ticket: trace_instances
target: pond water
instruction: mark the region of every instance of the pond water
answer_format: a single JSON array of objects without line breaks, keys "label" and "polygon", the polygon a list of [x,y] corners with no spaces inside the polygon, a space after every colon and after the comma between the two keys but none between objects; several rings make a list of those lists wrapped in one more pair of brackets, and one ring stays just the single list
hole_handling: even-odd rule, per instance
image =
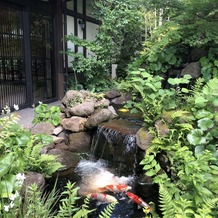
[{"label": "pond water", "polygon": [[[107,194],[120,203],[116,205],[111,218],[143,218],[145,215],[139,205],[128,197],[125,191],[102,190],[101,188],[110,185],[117,185],[124,184],[131,188],[130,190],[126,190],[136,195],[142,200],[147,203],[152,202],[157,203],[158,195],[158,190],[156,186],[154,186],[149,178],[145,177],[142,167],[139,163],[144,158],[144,151],[139,148],[136,143],[136,133],[141,127],[141,121],[137,120],[117,119],[119,120],[112,120],[101,124],[96,131],[92,141],[91,154],[85,159],[80,161],[73,174],[59,177],[58,186],[59,189],[63,189],[67,182],[69,180],[76,183],[80,187],[79,194],[83,199],[92,193]],[[89,215],[90,218],[97,218],[102,211],[107,207],[108,203],[107,201],[100,201],[95,198],[91,198],[90,203],[90,208],[97,208],[94,212]]]}]

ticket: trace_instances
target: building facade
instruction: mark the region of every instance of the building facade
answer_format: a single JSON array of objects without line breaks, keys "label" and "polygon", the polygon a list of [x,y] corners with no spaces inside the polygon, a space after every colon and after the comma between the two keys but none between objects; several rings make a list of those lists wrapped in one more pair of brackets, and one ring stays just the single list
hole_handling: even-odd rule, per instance
[{"label": "building facade", "polygon": [[67,80],[69,79],[70,71],[69,69],[71,60],[62,52],[70,48],[76,52],[82,52],[85,56],[90,54],[85,49],[73,45],[63,40],[64,35],[72,34],[84,39],[94,39],[97,32],[99,23],[92,15],[93,9],[91,0],[2,0],[0,2],[0,110],[6,105],[12,107],[15,103],[21,108],[30,107],[40,101],[47,103],[60,99],[64,96]]}]

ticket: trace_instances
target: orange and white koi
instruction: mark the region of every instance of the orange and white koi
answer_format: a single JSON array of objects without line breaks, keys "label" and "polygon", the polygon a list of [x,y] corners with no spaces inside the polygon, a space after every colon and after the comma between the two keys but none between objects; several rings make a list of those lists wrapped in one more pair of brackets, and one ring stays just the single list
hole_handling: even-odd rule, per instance
[{"label": "orange and white koi", "polygon": [[97,193],[94,193],[90,194],[87,196],[98,201],[108,203],[113,203],[117,202],[117,199],[116,198],[112,196],[107,194]]},{"label": "orange and white koi", "polygon": [[108,185],[104,187],[100,188],[100,190],[101,192],[110,191],[115,193],[126,192],[131,189],[131,186],[130,186],[123,184],[119,184],[117,185]]},{"label": "orange and white koi", "polygon": [[149,206],[151,205],[149,205],[138,196],[134,194],[131,192],[126,192],[126,195],[140,207],[142,207],[146,209],[150,212],[152,211],[152,208]]}]

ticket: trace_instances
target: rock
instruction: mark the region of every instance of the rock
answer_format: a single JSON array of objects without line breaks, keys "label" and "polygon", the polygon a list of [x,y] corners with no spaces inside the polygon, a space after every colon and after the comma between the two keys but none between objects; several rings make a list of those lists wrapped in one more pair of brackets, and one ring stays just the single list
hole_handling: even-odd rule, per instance
[{"label": "rock", "polygon": [[42,191],[45,186],[45,179],[43,175],[39,173],[35,172],[27,172],[28,173],[24,176],[26,176],[26,180],[25,178],[22,189],[22,195],[25,195],[28,188],[29,187],[35,183],[38,187],[38,189]]},{"label": "rock", "polygon": [[55,128],[53,132],[53,134],[57,136],[58,135],[63,131],[63,127],[61,126],[59,126]]},{"label": "rock", "polygon": [[90,151],[91,139],[91,135],[86,132],[80,132],[78,133],[73,133],[69,135],[69,149],[70,151],[79,152],[88,152]]},{"label": "rock", "polygon": [[57,161],[61,163],[64,166],[57,171],[60,171],[65,170],[69,168],[76,167],[77,164],[80,160],[80,156],[77,154],[66,150],[58,149],[53,149],[49,151],[48,154],[57,156]]},{"label": "rock", "polygon": [[62,142],[62,143],[55,144],[54,148],[57,149],[59,149],[68,150],[68,146],[66,144]]},{"label": "rock", "polygon": [[56,144],[60,143],[64,141],[64,138],[60,137],[59,137],[52,135],[53,139],[53,142]]},{"label": "rock", "polygon": [[45,185],[45,179],[43,175],[39,173],[35,172],[27,172],[26,177],[23,184],[21,191],[21,195],[23,196],[22,209],[25,214],[27,210],[27,207],[29,206],[28,197],[29,199],[28,188],[34,184],[36,184],[39,192],[40,191],[43,192]]},{"label": "rock", "polygon": [[67,130],[62,132],[57,136],[63,138],[65,142],[68,141],[68,135]]},{"label": "rock", "polygon": [[102,99],[101,100],[96,102],[95,104],[95,108],[106,108],[110,105],[110,101],[107,99],[104,98]]},{"label": "rock", "polygon": [[90,117],[88,117],[86,124],[85,122],[85,127],[88,128],[92,128],[98,126],[98,124],[99,124],[110,119],[112,119],[116,116],[111,112],[111,110],[104,108],[106,109],[99,109],[94,112]]},{"label": "rock", "polygon": [[87,117],[93,113],[95,109],[95,105],[96,101],[92,100],[94,101],[90,101],[79,104],[73,107],[69,108],[69,111],[71,115],[76,116]]},{"label": "rock", "polygon": [[148,132],[145,128],[141,127],[143,128],[140,128],[136,134],[136,144],[142,149],[146,151],[152,140],[153,140],[154,136],[153,134]]},{"label": "rock", "polygon": [[131,94],[128,93],[124,95],[117,98],[115,98],[110,102],[114,105],[122,105],[126,103],[127,101],[132,99],[132,98]]},{"label": "rock", "polygon": [[105,92],[105,97],[109,99],[113,99],[121,96],[120,92],[116,90],[112,90],[108,91],[106,94]]},{"label": "rock", "polygon": [[67,107],[71,107],[80,103],[82,103],[83,97],[84,99],[84,94],[78,91],[74,90],[71,90],[67,91],[64,97],[61,102],[64,105],[60,107],[62,108],[63,106]]},{"label": "rock", "polygon": [[62,124],[63,128],[67,130],[71,130],[73,132],[79,132],[84,130],[85,129],[84,125],[85,125],[87,119],[85,118],[74,116],[70,117],[72,118],[64,118],[61,122],[61,126]]},{"label": "rock", "polygon": [[111,119],[116,118],[114,117],[118,117],[118,115],[116,111],[113,106],[109,106],[108,109],[109,110],[110,110],[112,114]]},{"label": "rock", "polygon": [[51,143],[43,147],[40,152],[42,154],[47,154],[48,151],[54,148],[54,142]]},{"label": "rock", "polygon": [[182,76],[187,75],[185,74],[190,74],[188,75],[192,76],[193,79],[196,79],[200,77],[201,75],[201,70],[200,63],[198,62],[193,62],[189,64],[182,70],[181,75]]},{"label": "rock", "polygon": [[191,52],[190,53],[191,57],[191,61],[194,62],[201,60],[199,59],[202,58],[203,56],[207,56],[208,55],[208,51],[205,50],[201,48],[192,48]]},{"label": "rock", "polygon": [[169,133],[169,129],[167,125],[161,120],[157,120],[155,123],[155,126],[157,131],[159,135],[163,137],[164,136],[168,135]]},{"label": "rock", "polygon": [[32,134],[38,134],[42,133],[43,134],[52,135],[55,128],[54,125],[50,124],[52,123],[44,122],[40,122],[42,123],[37,124],[34,126],[33,126],[31,130]]}]

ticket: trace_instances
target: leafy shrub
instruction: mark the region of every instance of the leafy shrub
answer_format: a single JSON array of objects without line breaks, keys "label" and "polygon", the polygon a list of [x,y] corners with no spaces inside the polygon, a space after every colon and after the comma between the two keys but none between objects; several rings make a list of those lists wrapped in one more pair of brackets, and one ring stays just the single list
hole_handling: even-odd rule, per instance
[{"label": "leafy shrub", "polygon": [[[191,95],[186,99],[188,104],[181,106],[180,111],[176,110],[166,111],[161,116],[162,121],[166,124],[169,131],[168,135],[160,136],[156,128],[150,126],[150,130],[155,136],[146,152],[145,156],[141,163],[144,167],[145,173],[153,178],[154,183],[160,184],[160,206],[163,213],[163,217],[202,217],[206,216],[211,218],[216,216],[216,205],[218,201],[218,194],[217,190],[218,182],[218,162],[217,139],[218,116],[217,109],[217,96],[218,78],[210,80],[206,85],[201,84],[201,89],[198,82],[197,87],[190,91]],[[157,157],[164,153],[168,161],[168,169],[161,170],[161,167]],[[186,111],[182,112],[185,107]]]},{"label": "leafy shrub", "polygon": [[46,104],[44,104],[40,102],[38,106],[34,109],[34,119],[32,121],[33,124],[36,124],[42,122],[49,122],[53,124],[54,126],[58,126],[60,123],[60,114],[61,112],[60,107],[56,106],[52,106],[50,107]]},{"label": "leafy shrub", "polygon": [[[188,90],[184,88],[180,90],[175,88],[165,89],[162,88],[162,82],[163,78],[159,75],[154,76],[145,71],[145,69],[140,69],[133,71],[129,72],[127,78],[119,84],[119,89],[120,89],[126,92],[131,92],[133,97],[131,101],[128,101],[125,107],[131,109],[131,112],[136,113],[139,111],[143,112],[144,125],[150,125],[155,123],[160,117],[164,111],[171,110],[178,108],[184,104],[182,98],[181,99],[182,94],[186,93]],[[168,82],[173,85],[185,84],[189,83],[190,76],[186,75],[182,78],[169,78]]]},{"label": "leafy shrub", "polygon": [[[34,171],[40,173],[42,173],[45,177],[49,177],[57,170],[63,165],[56,161],[56,156],[49,155],[45,154],[41,154],[41,149],[47,144],[52,142],[52,137],[45,135],[41,134],[37,135],[32,135],[29,130],[20,127],[16,122],[17,117],[16,113],[12,114],[7,114],[0,118],[0,183],[0,194],[1,202],[5,202],[11,195],[20,190],[20,183],[17,177],[20,173],[24,173],[28,171]],[[0,210],[3,208],[1,206]]]}]

